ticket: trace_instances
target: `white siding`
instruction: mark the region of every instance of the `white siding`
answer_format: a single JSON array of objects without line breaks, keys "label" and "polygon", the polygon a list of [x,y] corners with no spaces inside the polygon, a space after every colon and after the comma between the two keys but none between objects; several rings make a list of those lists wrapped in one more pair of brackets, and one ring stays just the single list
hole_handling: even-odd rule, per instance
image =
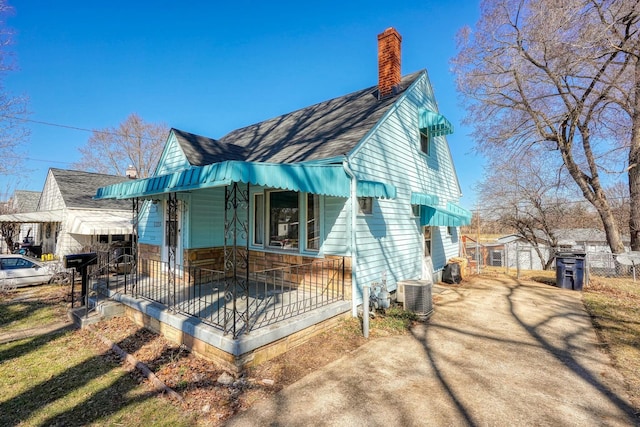
[{"label": "white siding", "polygon": [[50,170],[48,173],[38,206],[38,211],[47,211],[52,210],[61,209],[65,208],[65,204],[54,176]]},{"label": "white siding", "polygon": [[[438,195],[442,208],[448,201],[457,202],[461,194],[445,136],[433,138],[430,155],[426,156],[420,149],[419,122],[419,108],[425,108],[438,111],[426,73],[408,90],[376,128],[358,147],[350,159],[350,164],[359,179],[377,180],[396,185],[397,197],[392,200],[375,200],[373,216],[357,216],[357,260],[356,273],[358,286],[380,280],[383,273],[386,273],[388,288],[394,289],[398,280],[420,278],[423,253],[421,231],[418,219],[411,215],[411,192],[418,192]],[[453,236],[447,236],[447,227],[434,227],[432,237],[432,259],[435,272],[441,270],[449,258],[458,255],[457,229]]]}]

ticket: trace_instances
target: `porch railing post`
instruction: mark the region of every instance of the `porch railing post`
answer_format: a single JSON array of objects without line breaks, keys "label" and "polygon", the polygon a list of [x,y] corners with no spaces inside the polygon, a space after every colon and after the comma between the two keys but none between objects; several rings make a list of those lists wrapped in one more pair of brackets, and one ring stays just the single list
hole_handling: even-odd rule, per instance
[{"label": "porch railing post", "polygon": [[167,228],[168,246],[167,281],[168,301],[171,310],[176,310],[176,255],[177,233],[177,210],[178,208],[177,193],[169,193],[169,196],[167,200]]},{"label": "porch railing post", "polygon": [[[246,184],[246,189],[242,189],[239,183],[235,182],[225,187],[224,236],[224,261],[225,283],[225,319],[224,332],[232,332],[234,338],[247,331],[249,316],[248,292],[249,280],[249,264],[248,260],[249,236],[248,222],[249,214],[249,199],[250,185]],[[246,246],[240,250],[239,243],[243,238]],[[226,305],[231,302],[231,313],[227,314]],[[245,210],[245,215],[239,216],[239,210]],[[244,299],[244,304],[239,304],[239,298]],[[240,271],[245,271],[243,276],[238,275]]]}]

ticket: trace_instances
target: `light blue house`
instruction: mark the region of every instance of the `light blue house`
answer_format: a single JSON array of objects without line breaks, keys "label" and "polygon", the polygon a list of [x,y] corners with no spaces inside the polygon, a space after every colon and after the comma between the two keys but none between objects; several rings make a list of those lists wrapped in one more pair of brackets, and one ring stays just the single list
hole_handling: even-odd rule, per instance
[{"label": "light blue house", "polygon": [[[99,188],[96,198],[132,199],[138,213],[137,248],[138,293],[177,311],[222,331],[223,338],[216,338],[215,347],[235,356],[235,364],[246,353],[345,312],[356,314],[364,285],[384,281],[391,292],[400,280],[437,279],[448,259],[460,254],[459,226],[469,223],[471,214],[457,205],[462,194],[445,136],[454,130],[438,109],[426,70],[400,77],[400,35],[392,28],[379,35],[380,84],[233,131],[216,140],[172,128],[154,177]],[[148,281],[165,277],[169,290],[152,295]],[[194,338],[204,334],[194,326],[186,330],[182,322],[182,331]],[[251,342],[267,324],[270,336]],[[199,297],[201,305],[192,308]]]}]

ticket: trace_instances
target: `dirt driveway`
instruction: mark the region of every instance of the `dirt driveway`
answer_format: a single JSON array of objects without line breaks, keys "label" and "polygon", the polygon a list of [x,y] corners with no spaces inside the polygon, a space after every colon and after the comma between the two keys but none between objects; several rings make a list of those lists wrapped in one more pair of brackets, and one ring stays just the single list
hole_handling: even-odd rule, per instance
[{"label": "dirt driveway", "polygon": [[531,425],[620,426],[639,425],[628,401],[620,375],[611,368],[609,358],[599,347],[589,318],[583,307],[580,293],[531,282],[520,283],[506,277],[471,281],[460,287],[435,287],[436,311],[427,324],[414,328],[412,335],[388,337],[372,341],[349,355],[305,377],[269,399],[259,403],[229,421],[228,426],[276,425],[297,426],[317,425],[350,426]]}]

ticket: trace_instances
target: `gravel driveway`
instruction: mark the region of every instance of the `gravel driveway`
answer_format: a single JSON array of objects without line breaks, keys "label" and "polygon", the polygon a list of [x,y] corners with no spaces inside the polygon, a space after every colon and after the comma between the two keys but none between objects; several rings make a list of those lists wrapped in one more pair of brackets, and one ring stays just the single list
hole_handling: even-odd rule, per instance
[{"label": "gravel driveway", "polygon": [[391,337],[373,340],[356,351],[313,373],[229,421],[228,426],[274,425],[293,426],[323,425],[340,426],[542,425],[585,426],[620,426],[639,425],[627,398],[621,377],[610,365],[609,357],[599,348],[593,327],[581,301],[581,293],[532,282],[521,282],[499,276],[495,278],[478,278],[457,287],[435,286],[434,291],[435,313],[427,323],[414,328],[411,335]]}]

